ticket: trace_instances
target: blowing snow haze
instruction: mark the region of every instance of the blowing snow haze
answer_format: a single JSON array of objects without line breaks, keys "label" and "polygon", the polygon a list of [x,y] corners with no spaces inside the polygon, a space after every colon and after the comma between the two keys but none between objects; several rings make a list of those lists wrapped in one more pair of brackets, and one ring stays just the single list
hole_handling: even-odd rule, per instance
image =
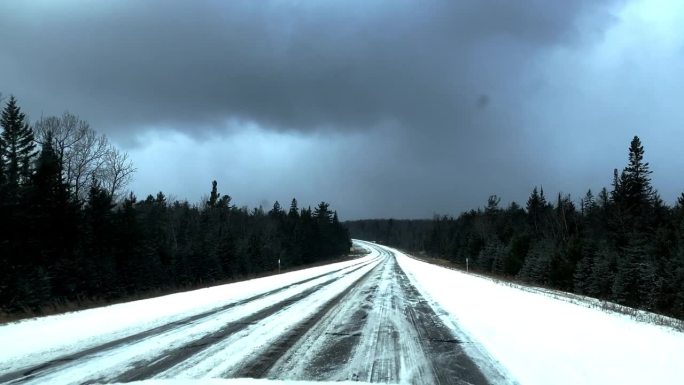
[{"label": "blowing snow haze", "polygon": [[293,196],[307,206],[322,198],[339,210],[343,220],[367,217],[429,217],[436,213],[452,214],[485,204],[490,194],[522,203],[536,184],[552,194],[559,191],[577,196],[610,184],[612,168],[623,168],[630,139],[639,134],[652,167],[654,184],[669,203],[684,189],[681,173],[684,161],[679,150],[684,140],[684,34],[684,4],[677,1],[366,1],[130,1],[100,2],[66,1],[7,1],[0,3],[0,93],[15,95],[32,120],[69,111],[86,120],[128,152],[138,170],[130,187],[140,197],[160,190],[176,198],[196,201],[209,192],[211,179],[240,206],[289,202]]}]

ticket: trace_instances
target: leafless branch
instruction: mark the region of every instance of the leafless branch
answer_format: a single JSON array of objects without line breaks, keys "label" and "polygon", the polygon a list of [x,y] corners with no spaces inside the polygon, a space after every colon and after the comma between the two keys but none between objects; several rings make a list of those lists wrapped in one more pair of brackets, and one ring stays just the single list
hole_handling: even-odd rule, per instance
[{"label": "leafless branch", "polygon": [[41,144],[45,144],[49,133],[52,137],[52,144],[62,163],[64,179],[70,186],[75,197],[82,201],[86,199],[90,185],[93,179],[98,180],[110,193],[115,199],[122,188],[129,182],[135,170],[127,154],[121,152],[112,145],[104,135],[99,135],[90,127],[89,123],[70,113],[66,112],[60,117],[51,117],[41,118],[35,125],[37,141]]}]

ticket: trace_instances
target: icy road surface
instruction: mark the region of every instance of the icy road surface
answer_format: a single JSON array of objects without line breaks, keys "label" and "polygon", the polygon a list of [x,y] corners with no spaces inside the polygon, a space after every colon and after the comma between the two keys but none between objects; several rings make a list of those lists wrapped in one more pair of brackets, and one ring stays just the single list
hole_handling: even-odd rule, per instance
[{"label": "icy road surface", "polygon": [[464,349],[470,343],[452,322],[445,321],[444,313],[422,297],[402,269],[392,250],[367,243],[359,243],[372,251],[366,257],[343,263],[229,285],[57,316],[41,318],[0,327],[0,337],[3,347],[0,357],[0,383],[23,384],[49,383],[53,384],[126,382],[154,379],[265,378],[284,380],[333,381],[343,380],[369,382],[427,384],[484,384],[502,381],[503,376],[488,361],[486,355],[471,347]]}]

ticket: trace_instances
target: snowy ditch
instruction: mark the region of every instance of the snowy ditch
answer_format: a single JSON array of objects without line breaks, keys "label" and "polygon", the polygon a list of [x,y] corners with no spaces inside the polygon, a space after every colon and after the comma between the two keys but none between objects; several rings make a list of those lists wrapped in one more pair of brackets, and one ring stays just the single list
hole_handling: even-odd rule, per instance
[{"label": "snowy ditch", "polygon": [[395,249],[381,246],[394,253],[400,265],[423,296],[443,311],[442,318],[457,325],[473,343],[473,348],[492,358],[495,365],[501,365],[519,384],[646,384],[679,384],[682,380],[681,362],[684,357],[684,334],[669,327],[636,321],[629,316],[550,296],[546,293],[530,291],[499,283],[489,279],[442,267],[414,259]]}]

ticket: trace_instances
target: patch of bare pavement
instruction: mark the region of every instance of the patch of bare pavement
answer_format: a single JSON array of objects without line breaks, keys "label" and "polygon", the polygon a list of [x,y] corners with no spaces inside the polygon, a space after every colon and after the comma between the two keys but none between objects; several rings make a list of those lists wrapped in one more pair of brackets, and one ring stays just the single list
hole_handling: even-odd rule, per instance
[{"label": "patch of bare pavement", "polygon": [[[100,383],[169,378],[193,379],[250,377],[288,380],[333,381],[347,380],[368,382],[426,384],[489,384],[488,380],[474,362],[465,354],[461,343],[441,320],[437,313],[413,286],[391,252],[378,247],[379,258],[300,282],[314,281],[311,286],[283,297],[293,285],[192,317],[92,348],[20,372],[0,374],[0,383]],[[258,308],[241,313],[176,344],[170,344],[153,354],[141,355],[132,353],[125,359],[127,352],[134,352],[138,343],[158,340],[161,345],[172,333],[183,334],[183,329],[224,316],[270,297],[274,298]],[[88,365],[108,357],[118,357],[120,363],[105,372],[78,374],[79,364]]]},{"label": "patch of bare pavement", "polygon": [[334,307],[323,316],[318,323],[304,333],[291,348],[287,350],[269,372],[266,377],[277,379],[324,381],[354,380],[366,382],[428,384],[485,384],[489,383],[477,366],[464,352],[458,340],[429,304],[413,286],[390,252],[381,250],[386,256],[383,262]]}]

